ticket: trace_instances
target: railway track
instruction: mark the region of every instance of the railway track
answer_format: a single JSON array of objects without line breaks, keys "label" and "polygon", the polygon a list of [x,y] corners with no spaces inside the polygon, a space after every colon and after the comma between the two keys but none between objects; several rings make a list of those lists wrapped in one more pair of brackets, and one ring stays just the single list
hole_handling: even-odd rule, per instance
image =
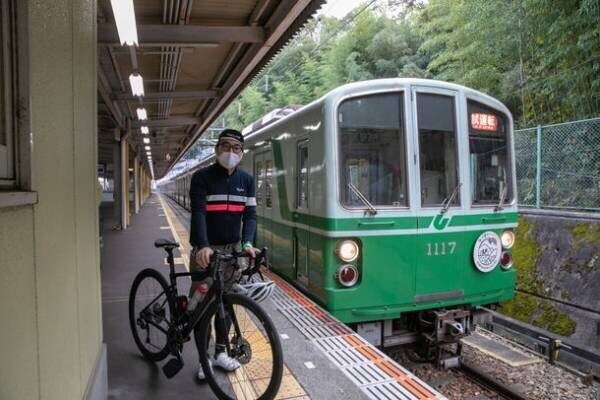
[{"label": "railway track", "polygon": [[485,389],[491,391],[496,394],[498,399],[515,400],[528,400],[528,398],[514,389],[510,388],[477,368],[462,363],[461,366],[456,369],[468,379]]}]

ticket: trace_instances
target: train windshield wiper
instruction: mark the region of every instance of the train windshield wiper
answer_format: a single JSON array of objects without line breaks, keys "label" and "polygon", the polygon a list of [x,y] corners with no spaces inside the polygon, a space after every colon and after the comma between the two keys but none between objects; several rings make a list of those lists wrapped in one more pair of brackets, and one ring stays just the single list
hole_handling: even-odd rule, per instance
[{"label": "train windshield wiper", "polygon": [[364,211],[370,215],[375,215],[377,214],[377,210],[375,208],[359,190],[359,189],[355,187],[352,183],[348,183],[348,186],[353,192],[368,208],[369,209]]},{"label": "train windshield wiper", "polygon": [[503,209],[503,205],[505,201],[507,194],[507,185],[505,184],[501,193],[500,197],[499,202],[494,209],[495,212],[500,211]]},{"label": "train windshield wiper", "polygon": [[446,199],[442,202],[442,208],[440,211],[441,215],[442,214],[446,213],[451,204],[458,193],[459,190],[462,185],[463,184],[459,182],[455,188],[454,189],[450,197]]}]

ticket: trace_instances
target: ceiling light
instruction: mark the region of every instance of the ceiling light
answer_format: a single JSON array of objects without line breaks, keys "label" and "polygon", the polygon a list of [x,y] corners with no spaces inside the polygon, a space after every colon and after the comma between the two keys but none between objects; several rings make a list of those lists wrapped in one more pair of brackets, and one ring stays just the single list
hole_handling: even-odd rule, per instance
[{"label": "ceiling light", "polygon": [[151,146],[145,146],[145,150],[150,151],[151,150]]},{"label": "ceiling light", "polygon": [[149,132],[149,128],[146,126],[141,126],[141,132],[144,134],[148,134]]},{"label": "ceiling light", "polygon": [[148,138],[143,138],[143,142],[146,144],[149,144],[150,143],[150,139]]},{"label": "ceiling light", "polygon": [[144,96],[144,90],[143,79],[141,75],[137,73],[136,73],[129,75],[129,79],[132,93],[135,96]]},{"label": "ceiling light", "polygon": [[133,0],[111,0],[111,4],[120,41],[122,45],[126,44],[130,46],[138,44],[138,39]]},{"label": "ceiling light", "polygon": [[136,112],[139,120],[147,120],[147,113],[145,108],[137,108]]}]

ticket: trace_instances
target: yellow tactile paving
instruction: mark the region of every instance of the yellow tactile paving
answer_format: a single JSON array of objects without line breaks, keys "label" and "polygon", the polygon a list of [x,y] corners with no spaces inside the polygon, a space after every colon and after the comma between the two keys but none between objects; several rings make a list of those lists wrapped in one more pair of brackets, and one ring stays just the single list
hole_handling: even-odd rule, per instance
[{"label": "yellow tactile paving", "polygon": [[[256,327],[250,318],[245,315],[241,319],[243,325],[240,329],[247,332],[252,331],[251,335],[245,335],[246,340],[250,342],[253,353],[252,366],[244,365],[244,374],[241,369],[227,374],[238,399],[251,398],[256,398],[256,391],[261,394],[268,384],[269,368],[272,364],[270,360],[270,346],[263,335]],[[165,200],[159,194],[159,200],[165,215],[174,238],[180,245],[181,259],[189,271],[189,253],[191,249],[189,245],[189,234]],[[281,386],[276,399],[296,399],[301,400],[310,398],[285,364]],[[238,317],[242,316],[245,312],[235,312]],[[250,380],[244,380],[244,377],[250,377]]]},{"label": "yellow tactile paving", "polygon": [[189,269],[189,254],[191,250],[189,243],[189,235],[187,231],[183,226],[174,213],[164,200],[163,201],[162,195],[158,195],[161,206],[166,218],[169,225],[168,227],[164,227],[164,229],[170,229],[172,233],[174,238],[180,245],[180,252],[182,256],[183,263],[188,271]]},{"label": "yellow tactile paving", "polygon": [[[184,258],[182,257],[174,257],[174,261],[175,265],[185,265]],[[167,258],[164,258],[164,265],[169,265]]]}]

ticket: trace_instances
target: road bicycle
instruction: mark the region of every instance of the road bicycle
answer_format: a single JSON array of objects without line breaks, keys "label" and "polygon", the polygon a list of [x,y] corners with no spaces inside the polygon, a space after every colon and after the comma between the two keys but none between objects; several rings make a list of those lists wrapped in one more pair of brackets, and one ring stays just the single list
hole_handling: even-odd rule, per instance
[{"label": "road bicycle", "polygon": [[[180,244],[164,239],[155,241],[155,247],[165,249],[170,270],[168,283],[162,273],[152,268],[143,269],[136,277],[131,288],[129,302],[129,318],[134,340],[145,358],[154,362],[164,360],[168,355],[173,356],[163,367],[163,371],[168,378],[173,378],[184,366],[182,354],[184,343],[189,341],[196,325],[200,323],[201,343],[207,343],[199,349],[201,363],[208,383],[219,399],[251,399],[268,400],[274,398],[280,387],[283,371],[283,358],[280,340],[273,322],[259,304],[247,296],[227,289],[226,282],[233,276],[225,277],[224,265],[228,264],[243,277],[260,275],[261,266],[268,266],[267,249],[263,248],[254,260],[250,259],[247,253],[228,253],[215,251],[208,269],[200,272],[175,272],[173,252]],[[213,282],[201,302],[189,311],[187,296],[179,294],[176,279],[181,277],[190,277],[201,280],[212,276]],[[217,345],[240,363],[240,368],[228,373],[211,367],[210,362],[217,352]],[[248,266],[244,269],[240,260],[248,257]],[[216,343],[215,331],[221,332],[219,341],[224,343]]]}]

